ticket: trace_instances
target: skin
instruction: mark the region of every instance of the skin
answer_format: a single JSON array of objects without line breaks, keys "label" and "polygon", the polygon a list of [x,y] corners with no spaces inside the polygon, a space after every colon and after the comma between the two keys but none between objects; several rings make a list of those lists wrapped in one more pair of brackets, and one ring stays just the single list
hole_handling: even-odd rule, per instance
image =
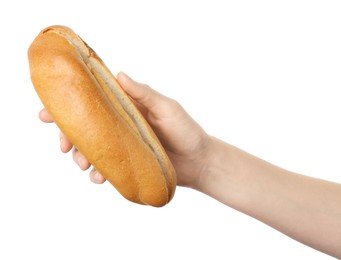
[{"label": "skin", "polygon": [[[136,82],[123,73],[118,73],[117,79],[123,88],[133,100],[152,127],[163,145],[177,172],[178,185],[192,188],[206,194],[228,206],[233,208],[261,221],[294,239],[320,251],[341,259],[341,184],[331,182],[306,176],[280,168],[207,134],[176,101],[162,95],[146,85]],[[86,170],[91,166],[89,162],[61,132],[60,141],[61,151],[65,153],[72,150],[74,160],[82,170]],[[104,177],[93,168],[90,172],[90,180],[99,184],[105,182]],[[44,108],[38,115],[43,122],[53,123],[53,119]]]}]

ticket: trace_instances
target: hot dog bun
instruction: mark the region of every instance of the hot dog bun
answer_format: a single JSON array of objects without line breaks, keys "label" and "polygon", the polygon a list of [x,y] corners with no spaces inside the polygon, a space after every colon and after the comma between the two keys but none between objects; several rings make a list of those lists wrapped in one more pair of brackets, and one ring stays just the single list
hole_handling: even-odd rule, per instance
[{"label": "hot dog bun", "polygon": [[159,207],[168,203],[174,195],[176,184],[176,175],[173,167],[165,151],[149,125],[129,97],[122,89],[116,79],[95,52],[77,35],[69,28],[62,26],[51,26],[41,31],[29,48],[28,55],[32,83],[43,104],[61,130],[77,148],[104,177],[127,199],[133,202]]}]

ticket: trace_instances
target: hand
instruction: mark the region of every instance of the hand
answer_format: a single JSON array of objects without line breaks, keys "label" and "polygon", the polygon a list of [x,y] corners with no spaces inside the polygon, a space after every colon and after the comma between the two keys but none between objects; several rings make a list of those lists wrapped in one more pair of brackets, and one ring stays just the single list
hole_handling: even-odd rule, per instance
[{"label": "hand", "polygon": [[[117,79],[122,87],[133,100],[153,129],[161,142],[174,166],[177,173],[178,185],[196,188],[199,186],[202,178],[205,173],[205,169],[208,156],[208,149],[211,139],[205,132],[188,114],[175,100],[166,97],[144,84],[136,82],[123,73],[118,73]],[[73,152],[73,159],[83,171],[90,167],[90,163],[70,142],[61,132],[61,148],[62,152],[69,152],[72,148]],[[102,183],[106,180],[94,169],[90,173],[90,180],[96,183]],[[51,116],[44,108],[39,115],[40,119],[44,122],[54,122]]]}]

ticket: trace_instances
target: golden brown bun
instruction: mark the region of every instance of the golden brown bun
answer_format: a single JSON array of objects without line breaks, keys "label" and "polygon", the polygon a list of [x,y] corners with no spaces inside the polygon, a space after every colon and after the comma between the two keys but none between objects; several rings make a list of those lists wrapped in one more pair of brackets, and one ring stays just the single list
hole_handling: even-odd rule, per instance
[{"label": "golden brown bun", "polygon": [[155,206],[162,206],[168,203],[174,195],[176,184],[176,177],[174,169],[162,146],[148,124],[130,99],[121,88],[115,78],[94,51],[85,44],[71,29],[61,26],[51,26],[41,31],[29,48],[28,55],[32,81],[36,91],[45,107],[50,113],[61,130],[77,148],[90,162],[124,197],[133,202]]}]

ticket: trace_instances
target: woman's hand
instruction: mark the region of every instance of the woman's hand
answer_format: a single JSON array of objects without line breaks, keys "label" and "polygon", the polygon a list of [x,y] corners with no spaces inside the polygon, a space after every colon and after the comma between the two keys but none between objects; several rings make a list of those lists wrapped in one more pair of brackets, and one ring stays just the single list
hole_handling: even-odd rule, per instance
[{"label": "woman's hand", "polygon": [[[326,181],[291,172],[271,164],[220,140],[208,136],[203,130],[185,111],[177,102],[160,94],[146,85],[135,82],[124,74],[120,72],[118,79],[121,85],[134,101],[153,128],[167,152],[177,172],[178,184],[196,189],[241,212],[253,217],[295,239],[318,250],[339,258],[341,257],[341,209],[340,205],[341,191],[341,184]],[[90,167],[90,163],[74,147],[73,152],[73,157],[83,171]],[[72,149],[72,145],[65,136],[61,135],[61,150],[66,153]],[[97,183],[104,183],[104,178],[94,170],[90,174],[91,180]],[[54,122],[46,110],[42,110],[39,117],[45,122]]]}]

